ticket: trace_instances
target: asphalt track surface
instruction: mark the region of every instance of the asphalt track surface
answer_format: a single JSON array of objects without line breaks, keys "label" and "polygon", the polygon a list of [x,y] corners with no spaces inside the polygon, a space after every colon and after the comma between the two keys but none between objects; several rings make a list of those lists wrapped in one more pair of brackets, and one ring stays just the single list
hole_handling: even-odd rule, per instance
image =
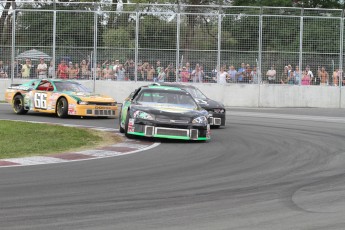
[{"label": "asphalt track surface", "polygon": [[[345,229],[345,110],[336,109],[249,109],[232,108],[227,117],[227,127],[212,131],[212,140],[205,143],[187,143],[179,141],[164,141],[156,148],[135,154],[96,160],[47,165],[7,168],[0,168],[0,229],[60,229],[103,229],[109,230],[126,229],[199,229],[229,229],[296,230],[303,229],[318,230]],[[51,116],[32,114],[21,116],[13,115],[8,105],[0,105],[0,119],[22,119],[53,122],[60,122],[114,128],[114,119],[89,119],[71,118],[62,120]],[[21,144],[19,135],[16,141]]]}]

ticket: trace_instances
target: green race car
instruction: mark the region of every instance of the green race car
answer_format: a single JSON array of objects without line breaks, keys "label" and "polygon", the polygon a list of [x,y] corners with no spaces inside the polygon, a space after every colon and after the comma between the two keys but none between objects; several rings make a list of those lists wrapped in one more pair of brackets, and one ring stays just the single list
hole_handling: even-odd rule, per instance
[{"label": "green race car", "polygon": [[160,138],[165,138],[187,140],[200,140],[204,141],[210,139],[210,126],[208,123],[208,112],[199,106],[193,97],[186,91],[180,88],[165,86],[157,86],[152,85],[141,87],[131,93],[129,97],[124,101],[120,114],[119,119],[120,132],[125,133],[126,136],[134,136],[132,135]]}]

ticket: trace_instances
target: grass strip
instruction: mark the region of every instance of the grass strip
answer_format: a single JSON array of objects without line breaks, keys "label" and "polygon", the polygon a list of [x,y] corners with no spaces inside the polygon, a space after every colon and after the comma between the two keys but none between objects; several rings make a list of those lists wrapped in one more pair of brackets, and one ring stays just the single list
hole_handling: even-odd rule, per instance
[{"label": "grass strip", "polygon": [[36,155],[46,155],[70,151],[79,151],[90,148],[93,148],[122,141],[122,138],[114,133],[92,130],[84,128],[66,127],[57,125],[12,121],[0,121],[0,159],[9,158],[26,157]]}]

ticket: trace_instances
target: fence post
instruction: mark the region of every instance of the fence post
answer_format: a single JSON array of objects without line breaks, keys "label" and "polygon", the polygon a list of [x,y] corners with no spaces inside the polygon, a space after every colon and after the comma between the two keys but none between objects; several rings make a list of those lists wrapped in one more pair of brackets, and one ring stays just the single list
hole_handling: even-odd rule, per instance
[{"label": "fence post", "polygon": [[14,64],[15,58],[15,30],[16,12],[16,7],[15,9],[16,4],[13,0],[12,5],[13,10],[12,15],[13,13],[12,20],[12,34],[11,41],[12,45],[11,54],[11,84],[13,84],[14,77],[14,73],[15,63]]},{"label": "fence post", "polygon": [[[176,43],[176,56],[175,73],[175,82],[179,81],[178,80],[179,73],[179,69],[180,65],[179,66],[180,60],[179,56],[180,54],[180,22],[181,24],[180,15],[180,4],[178,4],[177,7],[177,20]],[[181,67],[182,69],[182,66]]]},{"label": "fence post", "polygon": [[96,90],[96,86],[97,70],[97,47],[98,31],[97,24],[98,20],[97,13],[97,3],[94,3],[94,42],[93,59],[93,66],[92,70],[93,78],[93,90],[94,94]]},{"label": "fence post", "polygon": [[56,5],[56,1],[54,0],[54,4],[53,19],[53,43],[52,50],[53,48],[52,52],[53,51],[52,57],[53,67],[53,73],[52,78],[56,78],[57,77],[56,74],[56,68],[55,70],[56,64],[56,24],[57,18],[56,20],[57,16]]},{"label": "fence post", "polygon": [[222,20],[222,16],[221,5],[219,5],[218,22],[218,34],[217,55],[217,70],[216,81],[218,84],[219,80],[219,74],[217,73],[220,73],[221,53],[221,32]]},{"label": "fence post", "polygon": [[135,37],[135,82],[137,82],[138,72],[138,53],[139,47],[138,49],[139,44],[138,39],[139,41],[139,6],[137,2],[136,7],[136,20]]},{"label": "fence post", "polygon": [[338,78],[339,84],[339,93],[340,97],[339,104],[339,108],[341,108],[342,102],[341,98],[342,94],[343,87],[342,89],[343,83],[343,75],[344,77],[343,70],[343,57],[344,39],[344,10],[342,10],[342,12],[340,22],[340,46],[339,63],[339,74]]},{"label": "fence post", "polygon": [[262,36],[263,18],[263,7],[260,8],[259,25],[259,36],[258,53],[257,71],[258,75],[258,83],[259,85],[262,81]]},{"label": "fence post", "polygon": [[303,54],[303,33],[304,19],[303,15],[304,17],[304,8],[301,9],[300,26],[300,38],[299,55],[299,66],[300,76],[299,85],[301,85],[301,83],[303,75],[302,72],[303,74],[302,68],[303,60],[302,62]]}]

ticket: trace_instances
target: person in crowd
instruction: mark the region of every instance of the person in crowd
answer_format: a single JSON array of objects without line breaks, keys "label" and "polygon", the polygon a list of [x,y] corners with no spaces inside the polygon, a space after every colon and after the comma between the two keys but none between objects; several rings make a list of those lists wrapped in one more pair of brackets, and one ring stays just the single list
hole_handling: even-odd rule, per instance
[{"label": "person in crowd", "polygon": [[299,66],[295,66],[295,69],[293,73],[294,83],[294,84],[299,85],[301,81],[302,73],[299,68]]},{"label": "person in crowd", "polygon": [[328,85],[329,81],[329,75],[325,68],[326,67],[321,67],[321,69],[319,73],[320,77],[320,85]]},{"label": "person in crowd", "polygon": [[253,66],[253,68],[251,72],[252,79],[252,83],[254,84],[258,84],[259,82],[259,78],[257,70],[257,67],[255,66]]},{"label": "person in crowd", "polygon": [[146,74],[147,72],[146,77],[147,75],[147,81],[153,81],[155,73],[155,69],[154,69],[153,65],[149,65],[151,64],[147,65]]},{"label": "person in crowd", "polygon": [[175,69],[173,63],[170,63],[166,69],[165,68],[166,80],[168,82],[176,82]]},{"label": "person in crowd", "polygon": [[114,74],[114,78],[117,79],[117,69],[120,64],[119,60],[117,59],[113,62],[112,67],[112,69]]},{"label": "person in crowd", "polygon": [[22,78],[30,78],[31,68],[32,66],[31,61],[30,59],[26,59],[25,62],[25,63],[22,67],[21,72],[22,70]]},{"label": "person in crowd", "polygon": [[157,81],[160,82],[165,82],[166,77],[166,73],[164,67],[162,66],[161,70],[157,78]]},{"label": "person in crowd", "polygon": [[8,71],[2,60],[0,60],[0,78],[8,78]]},{"label": "person in crowd", "polygon": [[117,81],[124,81],[126,76],[126,71],[122,64],[119,64],[116,71],[116,74],[117,78],[116,76]]},{"label": "person in crowd", "polygon": [[[186,69],[190,76],[192,72],[193,71],[189,62],[186,62],[186,66],[185,64],[186,68]],[[188,77],[191,79],[191,76]]]},{"label": "person in crowd", "polygon": [[45,62],[44,58],[40,58],[40,64],[38,64],[37,69],[38,78],[40,79],[44,79],[47,78],[48,67],[46,63]]},{"label": "person in crowd", "polygon": [[251,83],[252,81],[252,74],[251,76],[252,70],[249,64],[247,64],[245,68],[245,70],[242,75],[243,75],[243,83]]},{"label": "person in crowd", "polygon": [[81,78],[80,73],[80,68],[79,63],[75,63],[76,78],[79,79]]},{"label": "person in crowd", "polygon": [[[21,78],[21,73],[22,65],[19,60],[15,60],[14,63],[14,78]],[[10,74],[9,73],[8,77],[12,76]]]},{"label": "person in crowd", "polygon": [[100,63],[98,63],[96,67],[96,80],[98,80],[102,79],[102,64]]},{"label": "person in crowd", "polygon": [[237,81],[238,83],[242,83],[244,79],[242,78],[244,78],[243,74],[245,73],[246,69],[246,65],[245,63],[241,63],[241,67],[237,70],[237,77],[236,75]]},{"label": "person in crowd", "polygon": [[305,70],[304,72],[303,70],[301,85],[310,85],[311,79],[310,75],[309,75],[307,70]]},{"label": "person in crowd", "polygon": [[155,71],[154,80],[155,82],[158,81],[158,76],[159,74],[162,70],[162,68],[160,60],[157,60],[156,62]]},{"label": "person in crowd", "polygon": [[[201,80],[201,82],[205,82],[205,77],[204,66],[202,65],[200,65]],[[226,72],[226,67],[225,70]]]},{"label": "person in crowd", "polygon": [[194,83],[198,83],[196,82],[202,83],[202,80],[203,70],[201,69],[199,64],[196,64],[195,68],[191,74],[191,75],[193,82]]},{"label": "person in crowd", "polygon": [[137,66],[137,81],[144,81],[143,68],[141,63],[138,63]]},{"label": "person in crowd", "polygon": [[317,85],[317,78],[314,78],[314,74],[313,73],[310,69],[310,67],[308,64],[305,69],[306,72],[310,79],[310,83],[313,85]]},{"label": "person in crowd", "polygon": [[332,76],[333,80],[333,85],[335,86],[339,86],[339,69],[335,69]]},{"label": "person in crowd", "polygon": [[190,78],[190,75],[185,66],[184,66],[181,71],[180,74],[181,78],[181,82],[189,82]]},{"label": "person in crowd", "polygon": [[227,83],[227,81],[230,77],[229,73],[228,75],[228,72],[225,71],[226,67],[227,66],[222,66],[220,69],[220,70],[218,74],[218,82],[219,84],[223,84],[223,85]]},{"label": "person in crowd", "polygon": [[233,65],[232,64],[229,68],[228,75],[229,73],[229,77],[230,76],[228,81],[232,83],[235,83],[237,80],[236,81],[237,71]]},{"label": "person in crowd", "polygon": [[106,68],[102,70],[102,75],[103,75],[102,79],[107,80],[114,80],[113,69],[110,68],[110,64],[106,64]]},{"label": "person in crowd", "polygon": [[268,70],[266,74],[268,81],[269,84],[274,84],[276,80],[276,72],[274,64],[273,66],[272,64],[270,70]]},{"label": "person in crowd", "polygon": [[54,61],[52,61],[54,60],[50,61],[50,64],[48,68],[48,78],[55,78],[55,70]]},{"label": "person in crowd", "polygon": [[135,80],[135,64],[133,60],[130,60],[129,64],[126,70],[126,73],[128,77],[128,80],[133,81]]},{"label": "person in crowd", "polygon": [[63,58],[58,66],[57,74],[56,74],[58,78],[63,79],[67,79],[68,77],[68,65],[67,67],[66,62]]},{"label": "person in crowd", "polygon": [[89,79],[91,75],[90,68],[90,62],[85,60],[85,59],[81,61],[80,65],[81,75],[81,79]]},{"label": "person in crowd", "polygon": [[75,65],[74,66],[72,62],[69,62],[68,68],[67,72],[68,70],[68,78],[71,79],[77,79],[77,71]]},{"label": "person in crowd", "polygon": [[288,83],[289,73],[289,67],[287,66],[285,66],[283,71],[279,80],[280,80],[280,84],[286,84]]}]

